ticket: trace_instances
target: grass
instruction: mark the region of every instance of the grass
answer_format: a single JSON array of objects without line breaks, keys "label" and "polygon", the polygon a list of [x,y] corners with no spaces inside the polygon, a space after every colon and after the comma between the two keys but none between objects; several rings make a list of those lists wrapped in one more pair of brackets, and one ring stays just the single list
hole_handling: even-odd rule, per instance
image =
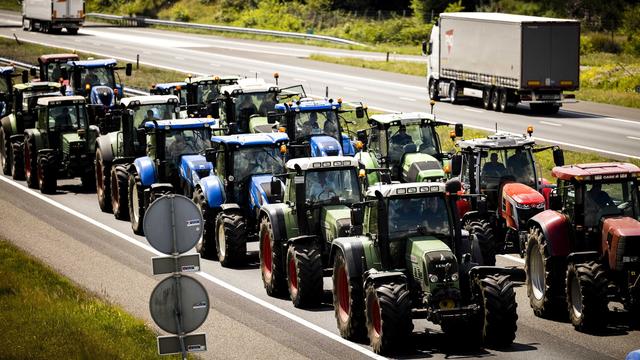
[{"label": "grass", "polygon": [[338,64],[358,67],[393,72],[409,75],[422,76],[426,76],[426,64],[422,63],[402,61],[367,61],[356,58],[325,56],[327,55],[312,54],[309,59],[313,60]]},{"label": "grass", "polygon": [[69,280],[57,274],[47,266],[36,260],[6,241],[0,239],[0,334],[1,359],[159,359],[156,347],[156,335],[140,320],[136,319],[117,306],[106,302],[78,287]]},{"label": "grass", "polygon": [[0,9],[4,10],[21,11],[21,4],[16,0],[0,0]]}]

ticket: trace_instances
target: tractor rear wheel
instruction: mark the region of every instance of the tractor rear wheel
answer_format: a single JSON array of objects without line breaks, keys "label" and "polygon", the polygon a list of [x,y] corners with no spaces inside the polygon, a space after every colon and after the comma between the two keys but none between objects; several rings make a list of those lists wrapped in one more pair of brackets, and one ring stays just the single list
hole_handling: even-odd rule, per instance
[{"label": "tractor rear wheel", "polygon": [[[479,261],[480,265],[495,266],[496,250],[496,243],[493,229],[491,225],[487,220],[481,219],[470,219],[465,222],[464,228],[471,234],[475,234],[479,244],[482,257],[481,261]],[[474,260],[480,260],[479,258]]]},{"label": "tractor rear wheel", "polygon": [[128,175],[128,205],[130,217],[130,220],[133,232],[138,235],[144,235],[143,224],[145,212],[146,211],[144,201],[144,189],[139,176],[135,170]]},{"label": "tractor rear wheel", "polygon": [[484,314],[482,330],[482,340],[485,345],[501,348],[511,345],[516,335],[518,314],[517,316],[517,306],[513,285],[508,276],[502,275],[490,275],[482,279],[478,278],[474,279],[473,291],[473,295],[481,309],[480,313]]},{"label": "tractor rear wheel", "polygon": [[566,274],[566,285],[567,303],[570,320],[576,329],[582,331],[597,331],[607,326],[608,305],[607,292],[608,281],[605,272],[600,264],[594,261],[582,264],[570,264]]},{"label": "tractor rear wheel", "polygon": [[198,206],[202,213],[204,222],[203,229],[203,233],[196,245],[196,249],[204,259],[217,259],[217,251],[215,247],[215,225],[217,214],[213,209],[210,209],[202,189],[199,185],[194,191],[193,198],[194,203]]},{"label": "tractor rear wheel", "polygon": [[111,164],[103,159],[102,152],[99,147],[96,151],[95,169],[96,187],[96,192],[100,209],[104,212],[112,212],[111,199],[111,187],[110,183],[111,177]]},{"label": "tractor rear wheel", "polygon": [[54,194],[57,189],[57,168],[55,163],[54,154],[43,154],[38,156],[37,174],[38,182],[38,186],[42,194]]},{"label": "tractor rear wheel", "polygon": [[218,259],[223,267],[227,267],[236,266],[245,261],[247,248],[246,244],[247,228],[246,221],[242,215],[233,211],[232,213],[219,213],[216,220],[216,246]]},{"label": "tractor rear wheel", "polygon": [[286,292],[286,271],[283,265],[283,248],[279,240],[274,238],[273,225],[267,216],[263,216],[260,221],[259,230],[259,251],[261,275],[265,289],[268,295],[273,296],[277,296]]},{"label": "tractor rear wheel", "polygon": [[536,316],[549,318],[558,316],[562,314],[566,308],[565,303],[565,264],[562,258],[552,257],[547,243],[541,230],[539,227],[534,227],[528,232],[527,248],[525,260],[525,266],[527,294],[530,300],[530,304]]},{"label": "tractor rear wheel", "polygon": [[11,152],[10,156],[12,160],[11,165],[11,174],[13,179],[18,180],[22,180],[25,178],[24,171],[24,162],[23,158],[24,154],[23,150],[24,142],[13,142],[10,149]]},{"label": "tractor rear wheel", "polygon": [[365,309],[363,289],[361,279],[352,278],[349,274],[345,257],[345,255],[339,250],[334,260],[333,273],[332,279],[333,285],[333,302],[335,315],[338,329],[342,337],[354,341],[364,341],[367,336]]},{"label": "tractor rear wheel", "polygon": [[128,194],[128,166],[120,164],[111,169],[110,178],[110,184],[111,208],[116,219],[128,221],[129,219]]},{"label": "tractor rear wheel", "polygon": [[287,273],[288,285],[290,297],[295,307],[302,308],[318,306],[321,302],[323,295],[323,267],[320,249],[317,244],[292,244],[288,246],[287,257]]},{"label": "tractor rear wheel", "polygon": [[371,346],[374,352],[380,354],[387,354],[393,350],[401,348],[402,343],[410,337],[413,329],[410,293],[405,283],[396,284],[392,283],[389,284],[383,284],[377,287],[373,284],[368,285],[366,291],[366,325]]},{"label": "tractor rear wheel", "polygon": [[2,144],[0,147],[0,160],[2,171],[4,175],[10,175],[12,166],[12,159],[11,157],[12,153],[12,149],[11,142],[3,127],[0,127],[0,141]]},{"label": "tractor rear wheel", "polygon": [[26,179],[27,184],[29,188],[38,188],[37,173],[37,150],[35,144],[35,138],[30,137],[25,141],[24,150],[24,171]]}]

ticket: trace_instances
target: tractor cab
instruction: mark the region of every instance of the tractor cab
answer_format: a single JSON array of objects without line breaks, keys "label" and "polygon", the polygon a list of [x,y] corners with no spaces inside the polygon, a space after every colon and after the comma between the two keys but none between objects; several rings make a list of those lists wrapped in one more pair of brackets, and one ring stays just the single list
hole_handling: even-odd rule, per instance
[{"label": "tractor cab", "polygon": [[[59,82],[68,86],[69,80],[69,76],[71,68],[68,62],[81,60],[77,54],[48,54],[38,57],[39,73],[39,77],[40,81],[44,81]],[[32,68],[32,75],[35,75],[35,68]]]},{"label": "tractor cab", "polygon": [[17,84],[13,86],[13,95],[12,97],[13,103],[10,107],[13,112],[13,116],[18,120],[14,126],[13,133],[20,133],[26,128],[33,127],[36,121],[34,112],[39,98],[46,97],[61,96],[62,88],[60,84],[53,82],[31,82],[24,84]]},{"label": "tractor cab", "polygon": [[[208,115],[214,115],[215,111],[214,109],[217,99],[221,93],[221,87],[233,85],[238,83],[238,76],[204,76],[193,78],[190,76],[185,79],[185,86],[176,85],[182,87],[179,91],[185,95],[184,97],[187,113],[195,117],[205,117]],[[181,105],[183,97],[181,96]]]},{"label": "tractor cab", "polygon": [[178,97],[180,106],[186,108],[188,103],[187,88],[187,82],[175,82],[171,83],[163,83],[153,84],[150,89],[150,95],[174,95]]},{"label": "tractor cab", "polygon": [[84,98],[74,96],[72,97],[46,97],[38,99],[36,111],[37,119],[37,128],[44,134],[46,138],[45,142],[49,144],[49,147],[64,150],[69,148],[70,152],[62,158],[75,156],[71,152],[78,151],[77,156],[79,160],[81,152],[83,154],[90,152],[86,136],[89,132],[89,126]]},{"label": "tractor cab", "polygon": [[11,112],[11,106],[12,98],[11,98],[13,83],[12,79],[14,72],[14,68],[11,66],[7,67],[0,67],[0,118],[6,115]]},{"label": "tractor cab", "polygon": [[[93,60],[78,60],[68,61],[65,69],[61,70],[65,79],[64,73],[67,73],[69,80],[69,86],[67,89],[67,95],[81,95],[85,97],[89,105],[99,105],[105,108],[113,108],[116,104],[123,96],[123,88],[119,76],[115,70],[123,69],[118,67],[115,59],[97,59]],[[130,76],[132,72],[132,66],[129,62],[125,67],[127,76]]]}]

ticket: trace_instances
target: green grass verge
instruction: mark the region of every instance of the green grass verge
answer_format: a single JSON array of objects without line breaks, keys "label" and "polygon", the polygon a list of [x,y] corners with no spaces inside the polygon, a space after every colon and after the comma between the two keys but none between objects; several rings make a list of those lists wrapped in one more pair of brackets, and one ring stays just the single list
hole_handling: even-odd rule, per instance
[{"label": "green grass verge", "polygon": [[0,0],[0,9],[3,10],[21,11],[21,4],[16,0]]},{"label": "green grass verge", "polygon": [[156,335],[140,320],[136,319],[121,309],[76,286],[69,280],[57,274],[47,266],[36,260],[6,241],[0,239],[0,334],[0,358],[7,359],[160,359],[156,347]]},{"label": "green grass verge", "polygon": [[335,57],[317,54],[311,54],[309,58],[313,60],[350,66],[386,71],[409,75],[422,76],[426,76],[426,64],[422,63],[402,61],[382,61],[364,60],[357,58],[339,57]]}]

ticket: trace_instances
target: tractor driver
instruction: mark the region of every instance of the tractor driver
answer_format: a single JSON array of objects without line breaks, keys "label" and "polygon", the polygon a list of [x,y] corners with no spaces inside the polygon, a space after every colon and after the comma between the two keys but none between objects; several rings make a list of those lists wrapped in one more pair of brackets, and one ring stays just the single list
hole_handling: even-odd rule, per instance
[{"label": "tractor driver", "polygon": [[398,132],[391,137],[391,142],[393,145],[402,146],[413,142],[411,135],[407,134],[405,125],[400,125]]},{"label": "tractor driver", "polygon": [[251,117],[250,116],[257,113],[257,109],[255,105],[252,100],[250,95],[244,95],[242,101],[240,105],[239,110],[240,115],[239,118],[243,120],[247,120]]},{"label": "tractor driver", "polygon": [[490,154],[490,162],[485,163],[482,170],[484,176],[498,177],[502,176],[505,172],[505,168],[503,164],[498,161],[498,153],[494,152]]},{"label": "tractor driver", "polygon": [[593,183],[590,189],[586,192],[585,207],[585,223],[588,227],[590,225],[595,226],[598,220],[597,217],[598,213],[604,208],[608,206],[615,206],[613,201],[607,192],[602,190],[602,186],[601,183]]},{"label": "tractor driver", "polygon": [[90,69],[87,69],[87,73],[85,77],[84,82],[85,84],[89,84],[92,87],[100,84],[98,76]]},{"label": "tractor driver", "polygon": [[71,118],[68,107],[63,107],[61,113],[55,117],[55,125],[57,130],[65,130],[73,127],[72,119]]},{"label": "tractor driver", "polygon": [[147,110],[146,114],[143,120],[143,123],[148,121],[159,120],[160,120],[159,118],[154,111],[156,109],[150,109],[148,110]]},{"label": "tractor driver", "polygon": [[270,93],[269,93],[262,95],[262,100],[258,111],[260,115],[265,116],[267,116],[268,112],[274,110],[276,102],[274,98],[274,94]]},{"label": "tractor driver", "polygon": [[332,114],[334,113],[329,113],[327,119],[324,124],[323,129],[324,133],[332,137],[337,138],[338,128],[336,124],[335,117],[336,116]]},{"label": "tractor driver", "polygon": [[335,189],[335,185],[332,176],[326,171],[315,172],[317,181],[311,181],[311,186],[309,190],[309,198],[312,200],[317,201],[330,199],[332,196],[336,196]]},{"label": "tractor driver", "polygon": [[441,209],[440,202],[439,198],[435,197],[430,197],[425,199],[426,201],[426,207],[424,210],[424,214],[421,218],[426,220],[426,224],[429,231],[437,232],[444,230],[448,226],[447,217],[447,213],[445,209]]},{"label": "tractor driver", "polygon": [[174,135],[174,140],[171,144],[168,149],[168,153],[169,157],[175,160],[179,159],[180,156],[190,151],[194,151],[192,144],[187,143],[185,139],[183,134],[178,133]]},{"label": "tractor driver", "polygon": [[404,199],[390,202],[390,204],[394,204],[394,206],[390,206],[389,211],[389,228],[394,232],[404,232],[414,230],[416,225],[418,224],[415,217],[419,212],[414,205],[413,199]]},{"label": "tractor driver", "polygon": [[315,132],[313,131],[320,128],[320,127],[317,121],[317,113],[311,112],[313,113],[309,113],[309,117],[307,121],[304,122],[302,126],[303,128],[303,134],[305,135],[309,135]]}]

